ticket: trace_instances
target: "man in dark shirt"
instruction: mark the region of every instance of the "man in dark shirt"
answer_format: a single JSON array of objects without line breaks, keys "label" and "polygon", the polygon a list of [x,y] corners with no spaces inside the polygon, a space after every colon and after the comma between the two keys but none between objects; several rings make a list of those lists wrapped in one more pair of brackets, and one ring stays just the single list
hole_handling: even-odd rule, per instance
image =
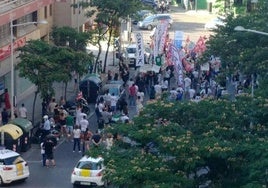
[{"label": "man in dark shirt", "polygon": [[102,139],[100,134],[98,133],[98,129],[92,137],[92,140],[93,146],[98,147],[101,143]]},{"label": "man in dark shirt", "polygon": [[53,152],[54,148],[55,150],[55,145],[52,139],[50,138],[48,138],[45,143],[44,146],[45,153],[46,157],[46,165],[47,167],[52,166],[54,167],[55,166],[55,162]]}]

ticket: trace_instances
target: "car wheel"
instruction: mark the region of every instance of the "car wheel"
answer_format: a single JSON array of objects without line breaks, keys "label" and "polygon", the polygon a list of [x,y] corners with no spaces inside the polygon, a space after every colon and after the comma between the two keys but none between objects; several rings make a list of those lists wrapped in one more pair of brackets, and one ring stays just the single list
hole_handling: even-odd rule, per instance
[{"label": "car wheel", "polygon": [[148,25],[147,28],[148,30],[152,30],[154,28],[150,25]]}]

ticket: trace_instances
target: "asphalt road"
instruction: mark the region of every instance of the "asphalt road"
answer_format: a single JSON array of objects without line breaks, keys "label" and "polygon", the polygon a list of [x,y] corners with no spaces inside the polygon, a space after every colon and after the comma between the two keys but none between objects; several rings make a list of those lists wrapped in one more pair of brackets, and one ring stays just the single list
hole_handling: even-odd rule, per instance
[{"label": "asphalt road", "polygon": [[[72,151],[72,142],[60,142],[55,151],[56,168],[50,168],[42,167],[41,162],[41,158],[40,149],[39,145],[32,145],[31,149],[25,153],[22,154],[26,161],[28,161],[30,169],[30,177],[23,183],[13,183],[4,187],[36,188],[55,188],[62,187],[66,188],[73,187],[70,182],[70,178],[73,168],[82,155],[78,152],[74,153]],[[184,39],[189,35],[190,39],[195,42],[196,42],[199,37],[204,35],[208,36],[210,32],[204,30],[204,24],[214,16],[204,12],[194,12],[196,11],[185,12],[180,9],[173,9],[170,13],[175,22],[170,30],[170,37],[174,31],[179,30],[184,32]],[[89,120],[92,130],[95,130],[97,126],[96,121],[95,113]],[[131,108],[130,111],[132,117],[135,113],[135,109]],[[144,36],[147,37],[150,32],[143,30]],[[116,69],[115,66],[108,65],[108,69]],[[131,69],[131,74],[135,74],[135,71]],[[136,26],[133,26],[134,30],[137,30]],[[110,60],[110,65],[114,61]],[[148,38],[144,39],[148,41]]]}]

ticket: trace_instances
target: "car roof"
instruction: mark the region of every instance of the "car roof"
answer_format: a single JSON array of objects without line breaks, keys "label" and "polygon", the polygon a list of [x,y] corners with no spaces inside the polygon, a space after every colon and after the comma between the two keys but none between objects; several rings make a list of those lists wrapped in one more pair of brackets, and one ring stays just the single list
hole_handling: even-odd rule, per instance
[{"label": "car roof", "polygon": [[82,157],[79,161],[80,162],[88,161],[92,162],[97,163],[104,160],[102,159],[104,158],[100,157],[94,158],[86,155]]},{"label": "car roof", "polygon": [[1,149],[0,152],[0,159],[4,159],[17,156],[20,156],[20,154],[14,151],[6,149]]},{"label": "car roof", "polygon": [[137,48],[137,45],[135,44],[130,44],[130,45],[126,47],[128,48]]}]

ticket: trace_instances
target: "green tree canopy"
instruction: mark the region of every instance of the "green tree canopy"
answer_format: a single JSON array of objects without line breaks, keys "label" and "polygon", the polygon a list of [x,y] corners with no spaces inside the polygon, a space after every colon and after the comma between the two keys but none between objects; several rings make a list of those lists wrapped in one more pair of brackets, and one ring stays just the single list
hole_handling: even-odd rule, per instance
[{"label": "green tree canopy", "polygon": [[236,26],[242,26],[247,29],[250,29],[259,31],[268,32],[268,30],[266,26],[268,21],[268,6],[267,1],[260,1],[257,5],[256,11],[249,13],[251,14],[240,15],[236,17],[232,14],[228,15],[225,20],[226,25],[222,26],[215,30],[215,34],[212,35],[207,43],[208,48],[204,56],[207,59],[200,62],[204,63],[212,55],[220,57],[222,64],[223,70],[229,74],[234,74],[234,72],[239,70],[244,74],[251,74],[255,73],[259,75],[265,76],[267,72],[268,54],[267,56],[268,44],[268,36],[258,34],[250,32],[236,31],[234,30]]},{"label": "green tree canopy", "polygon": [[[123,187],[131,187],[134,185],[138,187],[197,187],[206,183],[210,182],[210,187],[261,187],[267,185],[267,172],[268,158],[267,125],[268,115],[265,109],[267,108],[267,101],[263,99],[259,98],[252,101],[252,98],[247,96],[240,96],[235,103],[223,100],[219,101],[205,100],[198,103],[192,102],[175,102],[173,103],[162,100],[153,102],[144,109],[139,117],[134,118],[133,122],[128,124],[116,124],[106,130],[120,135],[120,139],[116,140],[114,145],[111,150],[105,153],[105,149],[97,150],[93,148],[89,150],[89,155],[93,155],[101,151],[106,163],[106,168],[105,179],[116,185],[120,185]],[[198,170],[206,168],[210,169],[208,174],[198,177]],[[146,145],[151,142],[155,143],[154,149],[146,150]],[[249,126],[251,121],[253,121],[254,127]],[[126,137],[132,140],[132,147],[129,141]],[[138,143],[136,146],[133,141]]]}]

